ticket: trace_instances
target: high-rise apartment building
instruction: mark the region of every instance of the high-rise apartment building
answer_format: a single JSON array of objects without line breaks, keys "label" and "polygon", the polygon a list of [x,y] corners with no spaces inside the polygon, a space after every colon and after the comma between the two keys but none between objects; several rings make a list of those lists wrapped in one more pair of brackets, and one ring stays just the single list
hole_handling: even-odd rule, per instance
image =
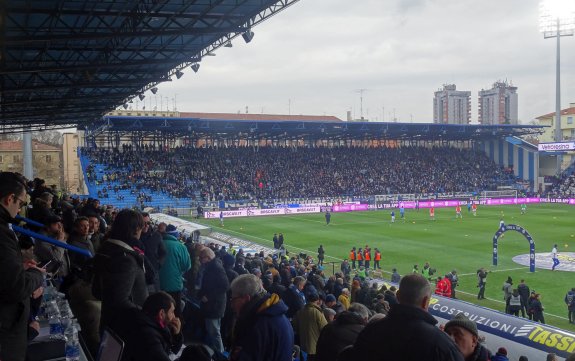
[{"label": "high-rise apartment building", "polygon": [[518,124],[518,101],[517,88],[506,82],[498,81],[493,84],[492,89],[484,90],[479,91],[478,106],[478,111],[479,115],[478,120],[480,124],[488,125],[507,124]]},{"label": "high-rise apartment building", "polygon": [[471,117],[471,103],[470,99],[471,95],[471,91],[458,91],[455,84],[445,84],[442,89],[438,90],[434,94],[433,111],[434,109],[434,123],[453,124],[466,124],[470,123]]}]

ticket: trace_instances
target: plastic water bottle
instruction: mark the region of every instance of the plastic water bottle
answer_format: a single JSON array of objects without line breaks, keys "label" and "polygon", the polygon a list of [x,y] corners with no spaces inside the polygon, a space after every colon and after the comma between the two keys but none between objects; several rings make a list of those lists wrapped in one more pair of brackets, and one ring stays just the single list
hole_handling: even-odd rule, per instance
[{"label": "plastic water bottle", "polygon": [[58,339],[62,337],[62,333],[61,316],[58,307],[57,303],[54,299],[48,303],[47,309],[47,313],[50,329],[50,339]]},{"label": "plastic water bottle", "polygon": [[80,361],[80,345],[78,337],[78,331],[75,322],[69,324],[64,333],[66,342],[65,347],[65,357],[66,361]]}]

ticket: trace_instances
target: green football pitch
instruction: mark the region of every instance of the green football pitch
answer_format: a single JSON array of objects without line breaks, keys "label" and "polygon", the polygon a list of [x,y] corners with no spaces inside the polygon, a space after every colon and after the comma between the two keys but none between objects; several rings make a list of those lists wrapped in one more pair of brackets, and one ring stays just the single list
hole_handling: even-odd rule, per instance
[{"label": "green football pitch", "polygon": [[[219,220],[205,220],[201,221],[216,230],[271,247],[273,233],[284,233],[286,247],[290,253],[306,253],[316,258],[318,245],[323,245],[326,252],[326,261],[335,262],[335,269],[339,270],[340,261],[347,257],[352,246],[363,248],[366,244],[381,251],[384,277],[388,277],[392,268],[397,268],[401,276],[411,272],[415,263],[421,268],[426,261],[442,276],[456,268],[459,276],[458,298],[496,310],[504,310],[502,286],[507,277],[511,276],[516,287],[522,278],[530,288],[541,294],[547,323],[575,332],[575,326],[568,323],[564,296],[571,287],[575,287],[575,273],[537,269],[535,273],[531,273],[528,266],[522,266],[512,261],[513,256],[530,253],[528,241],[518,232],[508,231],[499,241],[499,266],[492,266],[492,240],[502,217],[506,224],[516,224],[525,228],[533,237],[537,253],[549,253],[556,242],[559,252],[575,252],[575,207],[566,205],[529,205],[526,215],[521,215],[519,206],[479,207],[475,217],[463,207],[463,219],[455,219],[455,208],[436,208],[435,221],[430,220],[428,210],[407,210],[403,221],[396,210],[396,223],[391,223],[390,210],[342,213],[332,213],[330,226],[326,226],[324,214],[258,217],[226,218],[224,228],[220,227]],[[477,281],[476,272],[482,266],[491,271],[487,279],[486,300],[477,301]],[[325,270],[331,273],[332,266],[328,265]]]}]

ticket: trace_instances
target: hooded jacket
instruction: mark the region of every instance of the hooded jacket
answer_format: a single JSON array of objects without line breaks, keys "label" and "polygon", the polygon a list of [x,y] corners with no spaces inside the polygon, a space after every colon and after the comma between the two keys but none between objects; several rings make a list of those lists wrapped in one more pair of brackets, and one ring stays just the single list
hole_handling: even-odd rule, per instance
[{"label": "hooded jacket", "polygon": [[230,354],[230,360],[237,361],[291,361],[294,342],[294,334],[290,323],[285,314],[289,308],[280,299],[277,294],[266,294],[252,300],[244,306],[238,319],[234,331],[234,340]]}]

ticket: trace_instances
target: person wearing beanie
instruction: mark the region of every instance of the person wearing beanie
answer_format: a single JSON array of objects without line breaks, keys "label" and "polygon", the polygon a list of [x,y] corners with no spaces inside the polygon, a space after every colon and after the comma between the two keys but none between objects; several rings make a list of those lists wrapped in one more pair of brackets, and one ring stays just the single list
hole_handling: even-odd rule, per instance
[{"label": "person wearing beanie", "polygon": [[459,313],[444,325],[444,330],[454,341],[466,361],[488,361],[492,358],[490,352],[480,344],[478,330],[476,323],[468,319],[463,313]]},{"label": "person wearing beanie", "polygon": [[500,347],[494,356],[492,356],[491,361],[509,361],[509,359],[507,355],[507,351],[504,347]]}]

